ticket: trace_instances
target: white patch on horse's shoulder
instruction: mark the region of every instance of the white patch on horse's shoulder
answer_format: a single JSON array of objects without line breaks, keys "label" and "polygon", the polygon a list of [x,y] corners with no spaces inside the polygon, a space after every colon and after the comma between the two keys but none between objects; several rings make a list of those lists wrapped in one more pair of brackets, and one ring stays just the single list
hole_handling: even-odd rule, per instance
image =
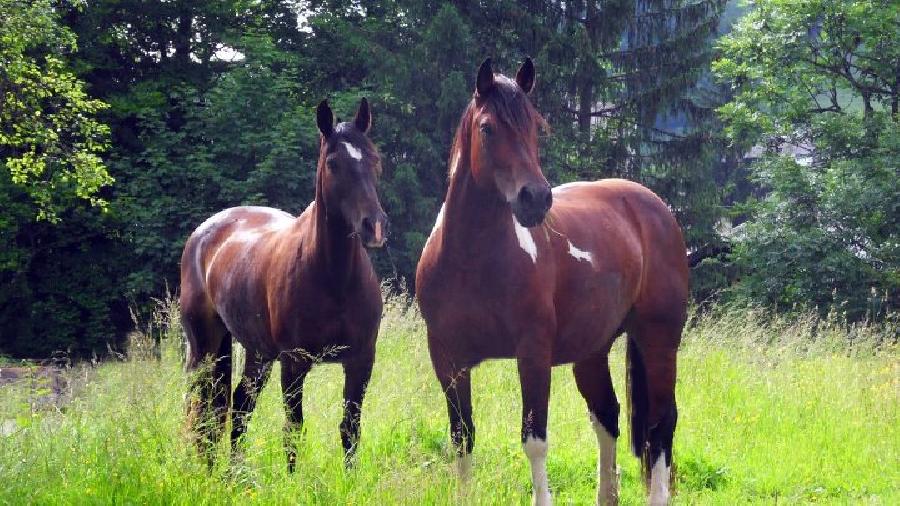
[{"label": "white patch on horse's shoulder", "polygon": [[316,203],[315,200],[314,200],[309,203],[304,212],[307,212],[313,209]]},{"label": "white patch on horse's shoulder", "polygon": [[665,463],[665,456],[661,453],[651,469],[649,504],[655,506],[667,505],[670,497],[669,491],[670,469]]},{"label": "white patch on horse's shoulder", "polygon": [[567,239],[568,247],[568,254],[577,260],[582,261],[587,261],[593,265],[593,257],[591,253],[580,249],[575,246],[571,241],[572,240]]},{"label": "white patch on horse's shoulder", "polygon": [[523,446],[524,451],[529,460],[531,469],[533,493],[533,500],[532,504],[542,506],[551,504],[551,500],[546,465],[546,460],[548,452],[548,444],[546,440],[529,435],[526,440]]},{"label": "white patch on horse's shoulder", "polygon": [[517,239],[521,248],[531,257],[532,261],[536,264],[537,255],[538,253],[536,244],[529,230],[520,224],[517,220],[514,215],[511,215]]},{"label": "white patch on horse's shoulder", "polygon": [[435,223],[429,236],[426,242],[425,247],[429,244],[440,228],[442,226],[444,217],[445,207],[446,203],[442,203],[442,205],[437,216]]},{"label": "white patch on horse's shoulder", "polygon": [[455,174],[458,167],[460,155],[459,149],[455,149],[453,153],[451,158],[449,176],[452,178]]},{"label": "white patch on horse's shoulder", "polygon": [[362,159],[362,154],[361,150],[356,147],[349,142],[345,141],[341,141],[350,156],[354,159],[358,161]]}]

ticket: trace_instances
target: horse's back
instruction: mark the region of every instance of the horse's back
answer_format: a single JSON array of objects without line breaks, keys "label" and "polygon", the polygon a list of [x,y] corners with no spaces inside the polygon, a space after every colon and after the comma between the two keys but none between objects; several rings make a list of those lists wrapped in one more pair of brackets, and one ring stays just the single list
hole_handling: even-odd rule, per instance
[{"label": "horse's back", "polygon": [[[226,209],[213,215],[196,228],[186,242],[181,261],[182,281],[197,282],[206,290],[208,281],[218,263],[224,264],[238,261],[234,253],[249,250],[257,246],[259,241],[274,232],[281,231],[291,226],[296,219],[289,213],[273,208],[254,206],[240,206]],[[252,258],[244,258],[245,262]]]},{"label": "horse's back", "polygon": [[268,310],[264,305],[265,280],[264,275],[282,234],[298,221],[290,214],[273,208],[250,206],[243,206],[226,209],[217,213],[198,226],[187,240],[181,259],[181,312],[189,319],[203,322],[218,317],[230,329],[250,313],[261,319]]},{"label": "horse's back", "polygon": [[[688,273],[686,249],[680,227],[668,206],[652,191],[637,183],[621,179],[605,179],[600,181],[571,183],[553,188],[554,201],[548,223],[568,239],[558,256],[564,267],[573,264],[581,269],[592,267],[590,272],[606,274],[616,279],[623,311],[633,307],[642,308],[663,318],[680,318],[686,305],[688,294]],[[580,271],[579,280],[590,275]]]}]

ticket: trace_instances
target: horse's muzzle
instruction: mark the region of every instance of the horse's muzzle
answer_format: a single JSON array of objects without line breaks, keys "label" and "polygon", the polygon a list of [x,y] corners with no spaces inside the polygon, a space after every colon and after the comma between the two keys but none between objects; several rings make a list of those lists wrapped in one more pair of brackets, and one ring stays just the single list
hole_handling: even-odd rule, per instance
[{"label": "horse's muzzle", "polygon": [[512,204],[512,211],[517,221],[524,227],[533,227],[541,224],[552,205],[552,194],[550,186],[545,184],[526,185],[521,189],[516,199]]},{"label": "horse's muzzle", "polygon": [[383,246],[387,240],[389,224],[387,216],[382,212],[373,217],[365,217],[362,221],[360,234],[363,244],[367,247],[378,248]]}]

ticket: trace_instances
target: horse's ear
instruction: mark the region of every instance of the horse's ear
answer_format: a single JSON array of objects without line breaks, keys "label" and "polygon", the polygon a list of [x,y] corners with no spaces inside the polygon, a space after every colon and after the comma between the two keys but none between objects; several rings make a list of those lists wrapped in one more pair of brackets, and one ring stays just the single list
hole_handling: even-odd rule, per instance
[{"label": "horse's ear", "polygon": [[526,57],[525,61],[521,65],[516,74],[516,82],[523,91],[524,93],[528,94],[533,88],[535,80],[535,70],[533,62],[530,57]]},{"label": "horse's ear", "polygon": [[334,118],[333,113],[326,100],[324,100],[317,106],[316,115],[317,126],[322,135],[326,138],[330,137],[334,131]]},{"label": "horse's ear", "polygon": [[476,82],[476,95],[481,96],[485,95],[493,89],[494,83],[494,76],[492,68],[492,59],[489,57],[484,60],[479,69]]},{"label": "horse's ear", "polygon": [[354,119],[354,123],[357,129],[364,133],[368,131],[371,126],[371,114],[369,105],[367,100],[364,96],[360,102],[356,115]]}]

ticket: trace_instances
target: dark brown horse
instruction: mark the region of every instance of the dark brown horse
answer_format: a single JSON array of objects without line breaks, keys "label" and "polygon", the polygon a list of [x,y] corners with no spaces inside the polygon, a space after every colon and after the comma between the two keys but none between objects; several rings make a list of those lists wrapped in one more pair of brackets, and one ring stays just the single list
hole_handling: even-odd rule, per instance
[{"label": "dark brown horse", "polygon": [[[376,179],[381,167],[378,152],[366,135],[372,121],[366,99],[362,100],[354,120],[334,126],[332,111],[324,101],[317,108],[317,124],[321,135],[314,201],[296,218],[282,211],[263,207],[236,207],[219,212],[198,227],[188,239],[181,259],[181,296],[182,320],[190,347],[186,368],[196,371],[190,413],[201,450],[211,459],[230,405],[232,336],[246,348],[245,370],[233,396],[232,450],[236,452],[239,439],[244,432],[261,388],[267,380],[274,359],[281,361],[282,387],[289,431],[303,425],[302,389],[305,376],[316,360],[342,363],[345,372],[344,413],[339,432],[348,463],[359,439],[361,406],[373,364],[376,338],[382,311],[380,286],[363,245],[380,248],[385,240],[387,220],[376,194]],[[293,471],[296,454],[288,439],[288,468]]]},{"label": "dark brown horse", "polygon": [[450,180],[446,200],[417,267],[417,296],[427,325],[429,349],[436,374],[445,392],[453,441],[458,451],[461,476],[467,476],[474,439],[470,386],[470,370],[486,358],[516,358],[522,390],[522,442],[531,466],[534,502],[548,505],[550,496],[546,471],[548,402],[552,365],[572,363],[577,386],[585,399],[600,448],[598,502],[614,503],[618,501],[615,456],[619,409],[608,366],[608,354],[615,338],[626,331],[633,451],[642,458],[645,477],[650,481],[650,503],[667,503],[676,415],[675,394],[676,355],[684,323],[688,290],[688,271],[685,247],[679,226],[664,202],[647,189],[635,183],[617,179],[566,184],[551,190],[540,169],[537,136],[544,123],[527,96],[534,84],[534,66],[528,58],[513,80],[493,73],[489,58],[478,71],[475,95],[462,116],[450,158]]}]

